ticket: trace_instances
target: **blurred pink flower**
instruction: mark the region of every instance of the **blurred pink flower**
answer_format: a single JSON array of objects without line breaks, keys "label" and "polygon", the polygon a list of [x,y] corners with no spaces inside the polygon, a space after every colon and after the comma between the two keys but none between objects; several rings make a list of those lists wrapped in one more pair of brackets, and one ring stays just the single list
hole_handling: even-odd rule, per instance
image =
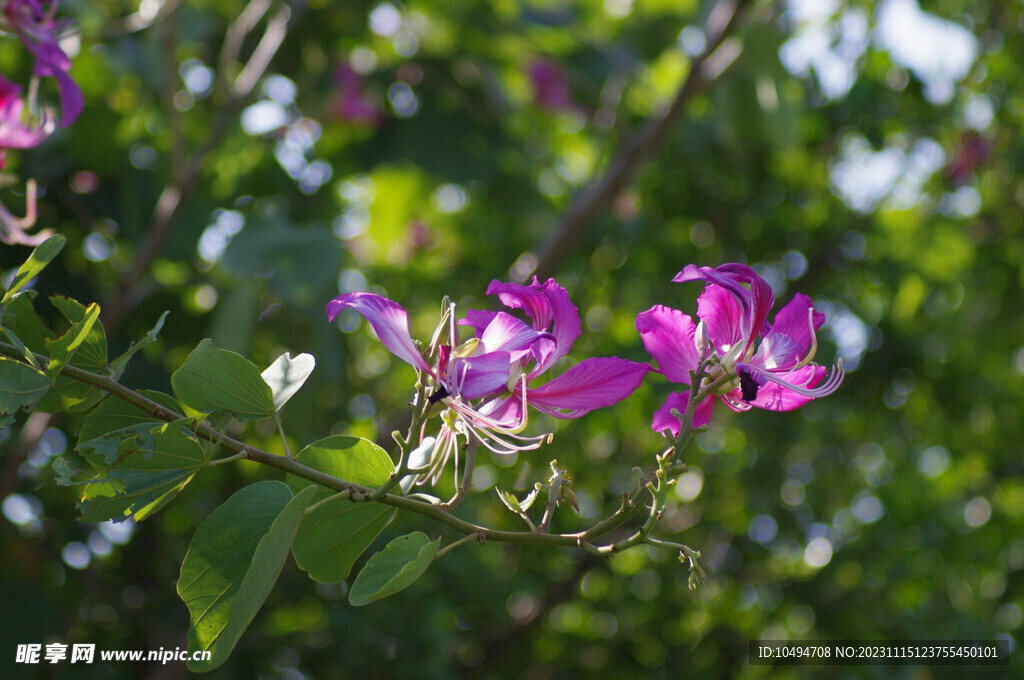
[{"label": "blurred pink flower", "polygon": [[534,103],[540,107],[556,111],[576,111],[580,109],[579,105],[574,101],[563,71],[559,64],[551,60],[542,59],[534,61],[528,66],[528,74],[533,91]]},{"label": "blurred pink flower", "polygon": [[41,77],[53,77],[57,83],[61,105],[60,126],[65,127],[71,124],[81,112],[84,104],[81,90],[68,73],[71,66],[70,60],[59,44],[58,34],[65,28],[66,23],[53,20],[59,2],[53,0],[46,11],[39,0],[7,0],[3,11],[9,26],[18,36],[26,47],[36,58],[34,74]]},{"label": "blurred pink flower", "polygon": [[334,108],[334,112],[341,120],[364,124],[372,127],[380,123],[382,116],[378,105],[363,92],[363,77],[347,63],[343,63],[336,69],[334,78],[337,92]]},{"label": "blurred pink flower", "polygon": [[[52,118],[47,110],[43,110],[37,121],[31,121],[31,116],[26,110],[20,86],[0,76],[0,149],[19,148],[30,148],[42,143],[52,132],[54,127]],[[2,156],[0,156],[0,168],[2,168]]]}]

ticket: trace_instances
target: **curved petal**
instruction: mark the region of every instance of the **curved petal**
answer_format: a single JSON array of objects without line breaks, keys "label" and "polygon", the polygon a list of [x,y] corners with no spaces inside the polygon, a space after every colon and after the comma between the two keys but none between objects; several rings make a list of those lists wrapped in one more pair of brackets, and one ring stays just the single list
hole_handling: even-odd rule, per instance
[{"label": "curved petal", "polygon": [[640,384],[650,368],[647,364],[634,362],[614,357],[588,358],[543,386],[528,390],[528,401],[548,413],[558,416],[557,408],[572,411],[571,417],[577,417],[591,410],[616,403],[629,396]]},{"label": "curved petal", "polygon": [[468,310],[464,318],[457,321],[457,325],[469,327],[473,328],[476,337],[480,337],[486,328],[497,314],[497,312],[482,310]]},{"label": "curved petal", "polygon": [[488,295],[497,294],[502,303],[513,309],[523,309],[532,320],[534,329],[538,331],[550,331],[554,336],[556,345],[554,351],[547,355],[530,373],[530,378],[538,375],[568,352],[574,342],[581,335],[581,323],[577,307],[570,302],[567,291],[550,278],[542,285],[535,276],[530,286],[513,283],[505,283],[493,280],[486,291]]},{"label": "curved petal", "polygon": [[510,354],[502,351],[484,354],[477,356],[456,358],[451,364],[450,370],[445,378],[449,391],[465,400],[476,399],[495,392],[504,391],[507,387],[510,370]]},{"label": "curved petal", "polygon": [[741,306],[732,293],[726,289],[715,284],[708,284],[698,298],[698,318],[704,321],[708,330],[708,335],[718,353],[723,353],[745,340],[744,315]]},{"label": "curved petal", "polygon": [[351,307],[369,322],[383,345],[396,356],[416,368],[432,374],[431,370],[416,347],[409,332],[407,312],[395,302],[376,294],[360,292],[355,292],[339,296],[330,301],[326,307],[327,319],[332,322],[343,309]]},{"label": "curved petal", "polygon": [[548,355],[555,350],[555,341],[551,334],[536,331],[524,322],[505,312],[499,312],[493,316],[480,336],[480,342],[485,352],[505,351],[511,353],[511,361],[516,361],[525,355],[531,353],[539,360]]},{"label": "curved petal", "polygon": [[84,97],[77,83],[65,71],[56,71],[52,74],[57,83],[61,105],[60,126],[67,127],[75,121],[84,108]]},{"label": "curved petal", "polygon": [[808,296],[799,293],[776,314],[772,330],[763,339],[751,363],[762,367],[767,370],[785,370],[794,366],[806,358],[813,342],[811,322],[814,330],[820,328],[825,318],[824,314],[813,309],[811,301]]},{"label": "curved petal", "polygon": [[[727,263],[714,268],[689,265],[679,272],[672,280],[677,283],[698,279],[721,286],[730,292],[742,308],[742,337],[746,339],[746,344],[748,348],[757,334],[765,335],[772,329],[767,320],[767,316],[774,302],[774,296],[767,282],[746,265],[735,263]],[[744,283],[748,284],[750,288],[744,287]]]},{"label": "curved petal", "polygon": [[690,384],[689,371],[695,369],[700,360],[695,344],[696,325],[691,317],[680,311],[659,305],[638,315],[635,322],[636,327],[648,352],[658,363],[660,371],[672,382]]},{"label": "curved petal", "polygon": [[[659,433],[669,430],[673,436],[677,436],[681,428],[681,421],[672,414],[673,408],[681,414],[685,413],[688,401],[688,393],[671,393],[662,406],[655,412],[652,423],[652,429]],[[714,396],[708,395],[703,401],[698,404],[695,410],[693,420],[693,427],[699,427],[708,423],[711,417],[715,400]]]},{"label": "curved petal", "polygon": [[489,401],[479,408],[477,412],[495,422],[502,427],[514,430],[522,421],[522,400],[521,393],[517,390],[512,396]]},{"label": "curved petal", "polygon": [[[789,411],[800,407],[811,401],[813,397],[802,395],[774,382],[768,381],[758,387],[756,399],[750,400],[750,405],[767,410],[778,411]],[[784,375],[786,381],[800,387],[811,388],[818,384],[826,373],[825,367],[812,364]]]}]

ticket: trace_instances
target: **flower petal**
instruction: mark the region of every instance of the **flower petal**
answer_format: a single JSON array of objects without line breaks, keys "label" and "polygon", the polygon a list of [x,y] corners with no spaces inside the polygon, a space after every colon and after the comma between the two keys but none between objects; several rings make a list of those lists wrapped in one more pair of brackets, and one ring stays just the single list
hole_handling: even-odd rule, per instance
[{"label": "flower petal", "polygon": [[638,315],[635,323],[647,351],[658,363],[660,371],[672,382],[690,384],[689,371],[695,369],[700,360],[694,341],[696,326],[692,318],[681,311],[658,305]]},{"label": "flower petal", "polygon": [[505,390],[509,379],[510,367],[510,356],[508,352],[500,351],[469,357],[459,357],[452,362],[450,370],[445,378],[449,391],[465,400],[473,400],[492,393]]},{"label": "flower petal", "polygon": [[[765,335],[772,329],[767,320],[767,315],[775,301],[770,286],[748,266],[736,263],[727,263],[715,268],[688,265],[673,278],[673,282],[683,282],[698,279],[721,286],[731,293],[742,310],[742,336],[745,340],[748,348],[757,334]],[[748,284],[750,288],[744,287],[744,283]]]},{"label": "flower petal", "polygon": [[495,422],[500,426],[510,429],[515,429],[522,421],[522,403],[521,394],[514,394],[510,397],[491,400],[477,410],[480,414]]},{"label": "flower petal", "polygon": [[502,303],[513,309],[523,309],[532,320],[534,329],[538,331],[550,331],[554,336],[556,345],[554,351],[544,358],[530,373],[530,377],[538,375],[567,353],[574,342],[581,335],[581,324],[577,307],[570,302],[567,291],[550,278],[542,285],[535,276],[530,286],[513,283],[503,283],[496,280],[492,281],[487,290],[488,295],[497,294]]},{"label": "flower petal", "polygon": [[[566,417],[577,417],[593,409],[614,404],[629,396],[640,384],[650,368],[647,364],[634,362],[614,357],[588,358],[574,366],[560,376],[540,387],[528,390],[528,401],[551,415]],[[572,411],[571,415],[560,414],[554,409],[563,409]]]},{"label": "flower petal", "polygon": [[416,347],[409,332],[407,312],[395,302],[376,294],[360,292],[355,292],[336,297],[326,305],[327,319],[332,322],[343,309],[351,307],[369,322],[383,345],[396,356],[416,368],[432,374],[431,370]]},{"label": "flower petal", "polygon": [[799,293],[776,314],[772,330],[763,339],[751,363],[769,370],[788,369],[803,361],[810,350],[813,340],[811,326],[807,315],[812,314],[814,330],[820,328],[825,318],[824,314],[814,311],[810,298]]},{"label": "flower petal", "polygon": [[539,362],[555,350],[555,340],[551,334],[538,332],[522,321],[505,312],[500,312],[494,315],[480,336],[480,340],[484,352],[504,351],[511,353],[511,361],[515,362],[525,355],[532,352]]},{"label": "flower petal", "polygon": [[464,318],[457,321],[457,325],[469,327],[473,328],[476,337],[480,337],[497,313],[485,310],[468,310]]},{"label": "flower petal", "polygon": [[[669,430],[673,436],[677,436],[681,428],[681,421],[671,413],[673,409],[677,410],[680,414],[684,414],[688,403],[688,393],[677,393],[670,394],[662,406],[655,412],[652,424],[652,429],[660,433]],[[699,427],[708,423],[711,417],[715,400],[713,396],[709,395],[695,408],[692,427]]]},{"label": "flower petal", "polygon": [[746,340],[744,324],[744,315],[740,304],[732,293],[728,290],[715,284],[708,284],[698,298],[698,318],[704,321],[708,329],[708,335],[717,351],[722,353]]}]

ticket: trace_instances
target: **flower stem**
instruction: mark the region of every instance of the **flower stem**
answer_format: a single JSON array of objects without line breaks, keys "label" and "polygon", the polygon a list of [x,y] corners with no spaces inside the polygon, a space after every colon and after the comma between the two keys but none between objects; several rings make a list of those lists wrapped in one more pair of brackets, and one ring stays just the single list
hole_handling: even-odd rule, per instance
[{"label": "flower stem", "polygon": [[448,552],[461,545],[471,541],[475,540],[482,544],[485,540],[484,534],[479,533],[473,533],[456,540],[438,551],[434,556],[432,561],[435,561],[439,559]]}]

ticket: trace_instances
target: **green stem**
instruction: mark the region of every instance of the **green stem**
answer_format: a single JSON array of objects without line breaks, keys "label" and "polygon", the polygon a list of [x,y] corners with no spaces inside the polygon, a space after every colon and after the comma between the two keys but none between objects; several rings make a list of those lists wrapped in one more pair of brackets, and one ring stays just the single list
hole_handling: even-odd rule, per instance
[{"label": "green stem", "polygon": [[458,505],[467,495],[472,485],[472,478],[475,465],[475,460],[477,443],[471,440],[466,450],[466,455],[465,468],[462,480],[453,498],[440,506],[449,512]]},{"label": "green stem", "polygon": [[274,414],[274,418],[279,432],[281,436],[286,456],[289,458],[293,457],[291,452],[279,413],[275,410]]},{"label": "green stem", "polygon": [[227,457],[211,461],[207,463],[207,467],[212,467],[229,463],[246,458],[246,453],[243,451]]},{"label": "green stem", "polygon": [[314,511],[327,504],[339,499],[351,497],[351,490],[346,490],[330,495],[330,496],[307,507],[303,514],[307,516],[311,515]]},{"label": "green stem", "polygon": [[480,534],[470,534],[459,539],[451,543],[438,551],[434,556],[432,561],[435,561],[439,559],[448,552],[461,545],[474,540],[482,543],[484,540],[484,536]]},{"label": "green stem", "polygon": [[[597,539],[621,525],[625,521],[601,522],[585,532],[569,534],[549,534],[530,531],[505,531],[491,529],[454,517],[438,505],[400,495],[387,494],[374,501],[402,510],[417,513],[464,534],[481,536],[484,540],[526,544],[579,547],[580,541]],[[232,460],[246,459],[310,481],[339,492],[349,492],[352,502],[368,502],[375,490],[346,481],[299,463],[293,458],[287,458],[251,447],[218,431],[205,422],[195,428],[196,435],[233,453]],[[120,384],[115,379],[65,364],[61,372],[65,376],[100,389],[138,408],[155,419],[170,422],[181,420],[184,416]],[[18,360],[26,360],[17,348],[10,344],[0,342],[0,354]],[[49,365],[50,358],[40,354],[34,354],[35,359],[45,368]]]}]

